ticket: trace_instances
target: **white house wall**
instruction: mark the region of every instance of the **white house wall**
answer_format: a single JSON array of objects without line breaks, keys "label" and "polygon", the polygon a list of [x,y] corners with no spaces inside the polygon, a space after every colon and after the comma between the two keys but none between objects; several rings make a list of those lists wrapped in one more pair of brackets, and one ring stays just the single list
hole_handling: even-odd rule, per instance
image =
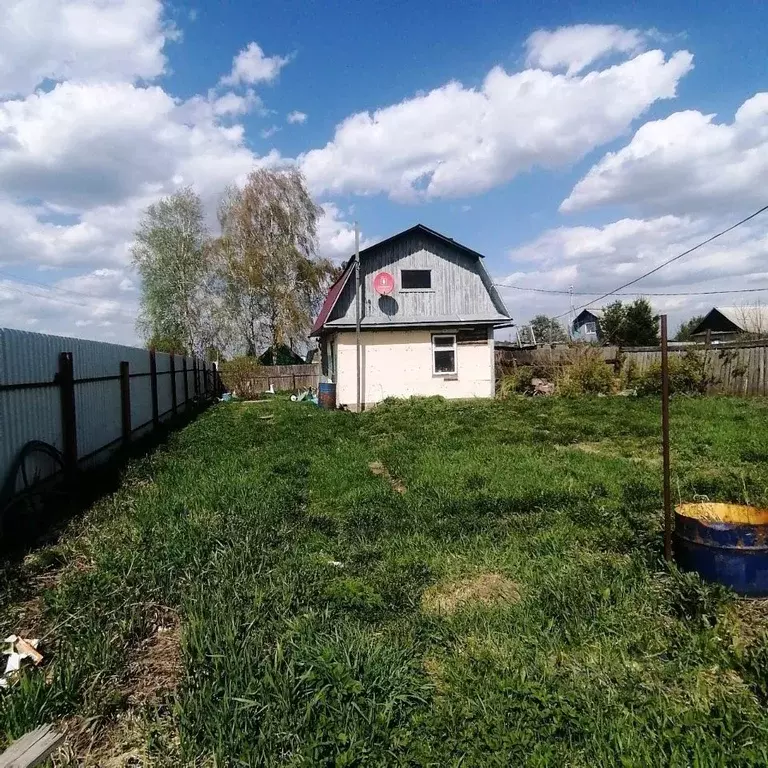
[{"label": "white house wall", "polygon": [[[363,402],[367,405],[374,404],[388,397],[400,397],[440,395],[446,398],[485,398],[494,396],[493,338],[483,343],[457,344],[457,371],[456,376],[434,375],[432,361],[432,330],[404,330],[381,330],[361,333]],[[336,334],[337,350],[337,401],[339,405],[355,406],[357,401],[356,378],[356,338],[354,332],[340,332]]]}]

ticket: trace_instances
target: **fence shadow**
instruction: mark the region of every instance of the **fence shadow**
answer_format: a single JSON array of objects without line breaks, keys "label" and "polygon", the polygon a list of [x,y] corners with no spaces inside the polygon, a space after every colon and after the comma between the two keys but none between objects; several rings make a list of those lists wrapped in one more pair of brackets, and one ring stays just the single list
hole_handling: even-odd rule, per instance
[{"label": "fence shadow", "polygon": [[210,405],[212,401],[202,401],[200,406],[180,412],[173,418],[162,421],[157,427],[115,451],[107,460],[92,467],[79,469],[70,480],[61,473],[40,483],[32,493],[16,499],[6,511],[0,533],[0,578],[11,577],[27,554],[35,549],[56,543],[67,529],[68,524],[102,498],[115,492],[120,486],[127,463],[148,455],[166,443],[171,433],[193,421]]}]

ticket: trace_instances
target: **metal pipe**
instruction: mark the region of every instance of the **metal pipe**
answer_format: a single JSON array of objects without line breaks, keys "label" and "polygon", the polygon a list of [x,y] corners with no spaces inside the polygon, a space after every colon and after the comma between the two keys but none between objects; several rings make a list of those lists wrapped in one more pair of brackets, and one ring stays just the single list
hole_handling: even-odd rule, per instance
[{"label": "metal pipe", "polygon": [[358,222],[355,222],[355,279],[356,301],[356,370],[357,412],[360,413],[362,409],[362,390],[361,349],[361,294],[360,271],[359,234]]},{"label": "metal pipe", "polygon": [[660,317],[661,323],[662,406],[662,443],[663,465],[663,489],[664,511],[664,556],[667,561],[672,561],[672,516],[670,464],[669,429],[669,378],[668,355],[668,340],[667,315],[663,313]]}]

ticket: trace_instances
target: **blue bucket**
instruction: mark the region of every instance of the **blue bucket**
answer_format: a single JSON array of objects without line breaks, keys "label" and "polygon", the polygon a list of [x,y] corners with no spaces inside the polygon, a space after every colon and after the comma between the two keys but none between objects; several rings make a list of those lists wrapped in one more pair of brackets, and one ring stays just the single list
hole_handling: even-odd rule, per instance
[{"label": "blue bucket", "polygon": [[704,580],[725,584],[739,594],[753,597],[768,596],[768,510],[743,505],[707,502],[682,504],[675,511],[675,559],[683,570],[698,572]]},{"label": "blue bucket", "polygon": [[318,390],[318,399],[321,407],[332,410],[336,408],[336,384],[331,382],[320,382]]}]

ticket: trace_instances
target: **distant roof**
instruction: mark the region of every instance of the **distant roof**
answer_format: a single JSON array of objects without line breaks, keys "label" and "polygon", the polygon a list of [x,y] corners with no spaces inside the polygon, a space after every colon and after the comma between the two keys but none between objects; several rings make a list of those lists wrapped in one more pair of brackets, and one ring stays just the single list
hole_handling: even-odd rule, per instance
[{"label": "distant roof", "polygon": [[582,310],[574,319],[574,323],[580,319],[583,315],[588,314],[600,319],[604,316],[604,309],[600,308],[588,307]]},{"label": "distant roof", "polygon": [[692,331],[692,335],[698,335],[706,332],[707,323],[714,313],[718,313],[742,331],[746,333],[759,333],[768,334],[768,305],[757,305],[755,306],[733,307],[714,307],[707,314],[698,326]]}]

